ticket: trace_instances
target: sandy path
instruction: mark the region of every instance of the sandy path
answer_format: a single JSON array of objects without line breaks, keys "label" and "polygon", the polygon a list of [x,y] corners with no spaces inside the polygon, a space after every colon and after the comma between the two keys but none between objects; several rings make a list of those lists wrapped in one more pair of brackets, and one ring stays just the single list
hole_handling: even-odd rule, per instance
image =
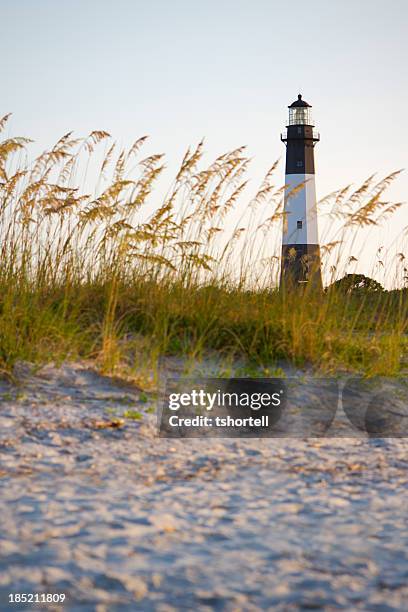
[{"label": "sandy path", "polygon": [[75,365],[57,370],[50,367],[18,389],[2,384],[0,416],[0,610],[46,609],[7,604],[9,592],[65,592],[67,610],[255,610],[259,609],[292,610],[311,609],[404,610],[408,599],[407,446],[405,439],[387,440],[336,439],[314,440],[158,440],[154,414],[147,414],[140,420],[114,421],[130,407],[147,408],[136,389],[121,386]]}]

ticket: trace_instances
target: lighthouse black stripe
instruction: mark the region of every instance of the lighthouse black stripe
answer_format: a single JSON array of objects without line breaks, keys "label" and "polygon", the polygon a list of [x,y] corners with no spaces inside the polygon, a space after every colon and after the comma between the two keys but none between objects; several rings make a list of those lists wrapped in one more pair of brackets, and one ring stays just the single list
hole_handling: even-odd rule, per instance
[{"label": "lighthouse black stripe", "polygon": [[285,284],[295,285],[299,283],[311,281],[321,287],[320,256],[320,248],[318,244],[289,244],[287,245],[282,245],[281,285]]},{"label": "lighthouse black stripe", "polygon": [[314,159],[314,152],[313,127],[304,125],[293,125],[287,127],[287,141],[286,164],[286,174],[294,174],[298,173],[315,174]]}]

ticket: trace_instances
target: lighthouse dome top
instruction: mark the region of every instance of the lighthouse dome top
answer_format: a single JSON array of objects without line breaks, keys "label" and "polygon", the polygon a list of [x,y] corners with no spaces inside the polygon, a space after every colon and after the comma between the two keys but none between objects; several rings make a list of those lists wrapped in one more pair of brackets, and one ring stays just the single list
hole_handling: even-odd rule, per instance
[{"label": "lighthouse dome top", "polygon": [[288,108],[304,108],[306,107],[311,108],[311,105],[306,102],[306,101],[302,99],[302,95],[300,94],[298,94],[298,99],[288,106]]}]

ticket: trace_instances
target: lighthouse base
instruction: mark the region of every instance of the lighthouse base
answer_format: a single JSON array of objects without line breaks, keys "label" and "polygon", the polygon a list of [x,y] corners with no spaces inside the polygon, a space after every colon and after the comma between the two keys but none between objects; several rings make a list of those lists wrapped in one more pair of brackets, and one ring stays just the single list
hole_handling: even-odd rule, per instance
[{"label": "lighthouse base", "polygon": [[320,248],[318,244],[284,244],[282,247],[282,260],[280,282],[280,288],[293,288],[305,284],[311,284],[317,288],[322,289],[320,253]]}]

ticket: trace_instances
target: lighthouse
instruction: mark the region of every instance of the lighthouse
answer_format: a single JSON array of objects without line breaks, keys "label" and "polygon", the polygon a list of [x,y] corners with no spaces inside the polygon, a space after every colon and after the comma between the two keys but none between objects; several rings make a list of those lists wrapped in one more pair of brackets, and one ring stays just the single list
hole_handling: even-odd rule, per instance
[{"label": "lighthouse", "polygon": [[311,105],[302,99],[302,95],[298,94],[298,99],[289,106],[289,118],[285,133],[281,134],[281,140],[286,144],[286,157],[285,180],[284,213],[282,248],[281,281],[281,286],[291,287],[311,283],[318,287],[322,287],[316,202],[314,154],[314,146],[321,138],[315,130],[311,114]]}]

